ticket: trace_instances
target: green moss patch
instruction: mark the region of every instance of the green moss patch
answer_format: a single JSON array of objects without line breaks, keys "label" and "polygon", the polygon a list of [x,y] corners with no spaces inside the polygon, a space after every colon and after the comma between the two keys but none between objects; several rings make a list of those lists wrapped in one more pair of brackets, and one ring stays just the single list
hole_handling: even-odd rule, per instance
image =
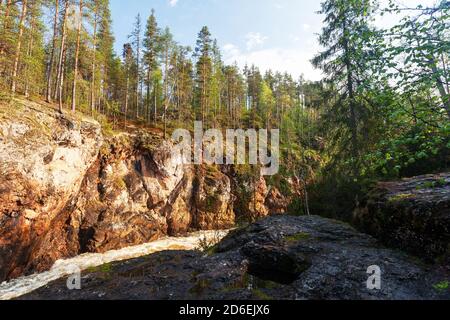
[{"label": "green moss patch", "polygon": [[434,181],[428,181],[416,187],[417,190],[432,189],[445,187],[448,184],[446,180],[442,178]]},{"label": "green moss patch", "polygon": [[439,283],[438,283],[433,286],[434,289],[441,292],[444,291],[448,290],[450,286],[450,285],[449,281],[443,281]]},{"label": "green moss patch", "polygon": [[414,194],[408,193],[404,193],[406,194],[398,194],[393,196],[388,199],[389,202],[399,202],[405,200],[414,198]]},{"label": "green moss patch", "polygon": [[289,243],[293,243],[302,241],[307,240],[311,238],[311,235],[307,233],[302,232],[289,236],[285,237],[284,240]]},{"label": "green moss patch", "polygon": [[204,291],[210,287],[211,286],[211,282],[209,280],[205,279],[198,279],[195,284],[189,291],[192,294],[199,296],[203,295]]}]

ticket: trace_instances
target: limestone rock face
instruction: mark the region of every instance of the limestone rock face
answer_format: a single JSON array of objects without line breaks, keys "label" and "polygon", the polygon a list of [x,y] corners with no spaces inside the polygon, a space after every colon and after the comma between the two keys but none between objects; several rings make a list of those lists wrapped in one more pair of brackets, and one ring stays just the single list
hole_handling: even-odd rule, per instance
[{"label": "limestone rock face", "polygon": [[380,183],[366,198],[357,209],[354,214],[355,223],[359,226],[361,230],[370,233],[388,245],[405,250],[415,255],[430,261],[442,261],[446,259],[449,263],[450,251],[450,172],[436,175],[428,175],[405,179],[401,181]]}]

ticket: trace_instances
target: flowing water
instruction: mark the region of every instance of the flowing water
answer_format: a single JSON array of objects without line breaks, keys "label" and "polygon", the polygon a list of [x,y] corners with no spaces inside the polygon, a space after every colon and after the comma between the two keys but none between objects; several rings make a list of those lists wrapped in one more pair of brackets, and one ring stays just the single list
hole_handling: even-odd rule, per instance
[{"label": "flowing water", "polygon": [[0,300],[8,300],[16,298],[31,292],[44,286],[53,281],[87,269],[103,265],[108,263],[126,260],[136,258],[163,251],[178,250],[194,250],[200,248],[200,241],[205,240],[209,243],[217,242],[225,236],[229,231],[208,231],[206,232],[199,232],[191,234],[186,237],[168,237],[160,240],[145,244],[107,252],[102,254],[96,253],[88,253],[73,258],[57,261],[49,271],[19,278],[0,284]]}]

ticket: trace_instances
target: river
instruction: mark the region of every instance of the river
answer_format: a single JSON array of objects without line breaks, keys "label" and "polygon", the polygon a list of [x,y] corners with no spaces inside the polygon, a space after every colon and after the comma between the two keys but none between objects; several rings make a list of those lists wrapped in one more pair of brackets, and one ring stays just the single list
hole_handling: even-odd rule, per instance
[{"label": "river", "polygon": [[228,231],[203,231],[190,234],[185,237],[168,237],[146,244],[109,251],[105,253],[87,253],[71,258],[57,261],[49,271],[22,277],[0,284],[0,300],[9,300],[14,299],[38,289],[46,285],[51,282],[72,274],[112,262],[122,261],[140,257],[163,251],[178,250],[194,250],[199,248],[201,239],[205,239],[210,243],[218,241],[227,235]]}]

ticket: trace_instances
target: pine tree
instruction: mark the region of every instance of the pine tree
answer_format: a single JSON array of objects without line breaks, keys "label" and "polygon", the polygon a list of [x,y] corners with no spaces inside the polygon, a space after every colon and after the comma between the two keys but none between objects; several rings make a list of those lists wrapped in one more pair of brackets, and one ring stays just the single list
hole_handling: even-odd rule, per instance
[{"label": "pine tree", "polygon": [[75,54],[74,69],[73,81],[72,90],[72,107],[71,109],[74,113],[76,109],[77,97],[76,95],[78,75],[79,61],[80,43],[81,35],[83,20],[83,0],[79,0],[79,10],[78,14],[79,14],[78,20],[79,18],[77,29]]},{"label": "pine tree", "polygon": [[44,72],[44,52],[43,41],[44,27],[42,21],[42,9],[43,5],[42,0],[34,0],[30,7],[28,21],[27,42],[27,50],[24,59],[24,68],[23,66],[25,81],[24,93],[26,97],[29,97],[31,93],[39,93],[40,89],[45,77]]},{"label": "pine tree", "polygon": [[22,0],[21,12],[20,16],[19,27],[18,25],[19,30],[17,38],[17,43],[15,55],[13,68],[12,75],[12,81],[11,90],[12,94],[15,94],[16,90],[18,70],[20,61],[23,37],[24,30],[25,26],[25,20],[27,13],[27,0]]},{"label": "pine tree", "polygon": [[5,75],[7,71],[9,63],[8,55],[12,54],[15,40],[14,25],[14,18],[16,14],[17,9],[16,4],[13,0],[7,0],[4,6],[5,6],[0,17],[0,20],[2,27],[0,39],[0,71],[2,75]]},{"label": "pine tree", "polygon": [[62,21],[61,32],[61,42],[59,50],[59,56],[57,72],[57,77],[56,84],[57,90],[55,90],[55,98],[58,97],[59,109],[60,113],[64,112],[63,111],[63,97],[64,73],[63,64],[64,66],[64,57],[66,48],[65,45],[67,33],[67,28],[66,26],[68,17],[68,13],[70,2],[69,0],[64,0],[64,8]]},{"label": "pine tree", "polygon": [[155,15],[155,12],[152,8],[151,14],[147,22],[147,24],[144,41],[145,52],[144,55],[144,62],[146,69],[146,76],[147,96],[146,100],[148,120],[152,117],[150,116],[152,108],[151,107],[152,101],[151,97],[152,87],[154,92],[153,107],[153,120],[155,124],[157,120],[157,98],[156,94],[157,90],[156,86],[153,80],[156,72],[158,68],[158,57],[160,53],[161,49],[160,44],[160,30],[159,30]]},{"label": "pine tree", "polygon": [[213,118],[214,126],[216,126],[217,119],[219,120],[218,116],[222,114],[222,99],[224,78],[223,71],[224,64],[222,58],[219,47],[216,40],[214,40],[212,49],[213,61],[213,71],[211,83],[211,99],[214,106],[213,111]]},{"label": "pine tree", "polygon": [[106,112],[107,105],[106,103],[112,96],[116,101],[118,97],[117,76],[120,71],[120,58],[115,57],[113,48],[114,44],[114,37],[112,33],[111,26],[112,22],[111,18],[111,14],[109,6],[109,0],[102,0],[101,5],[99,10],[100,20],[98,28],[97,41],[97,51],[99,60],[97,64],[99,69],[99,77],[98,82],[100,86],[99,90],[100,94],[99,99],[99,107],[101,111]]},{"label": "pine tree", "polygon": [[183,47],[181,46],[178,51],[178,69],[176,82],[176,86],[178,110],[178,118],[180,122],[187,120],[191,120],[191,105],[193,97],[193,89],[194,85],[193,78],[193,65],[191,60],[188,56],[191,51],[191,47]]},{"label": "pine tree", "polygon": [[170,59],[175,46],[174,47],[173,37],[168,27],[164,29],[164,30],[160,36],[161,53],[161,60],[164,67],[163,90],[163,97],[164,101],[163,106],[163,118],[164,134],[165,138],[167,133],[167,112],[169,107],[170,99],[170,95],[171,93],[169,89],[170,85]]},{"label": "pine tree", "polygon": [[100,14],[101,8],[101,4],[102,0],[94,0],[90,3],[92,4],[93,18],[92,25],[93,23],[92,46],[92,54],[91,73],[90,96],[90,107],[91,115],[93,115],[96,108],[96,80],[97,54],[98,26],[101,18]]},{"label": "pine tree", "polygon": [[48,60],[47,69],[47,74],[46,97],[46,101],[50,103],[51,101],[52,92],[51,88],[52,84],[52,80],[54,64],[54,59],[57,42],[58,25],[59,9],[60,0],[55,0],[54,3],[54,9],[53,28],[53,32],[51,48],[50,59]]},{"label": "pine tree", "polygon": [[210,104],[210,82],[212,74],[212,60],[211,56],[212,52],[212,44],[211,35],[208,28],[206,26],[201,29],[198,35],[197,43],[195,51],[195,56],[197,59],[196,69],[197,69],[196,79],[197,101],[199,103],[200,111],[200,118],[196,119],[203,121],[205,129],[208,125],[206,122]]},{"label": "pine tree", "polygon": [[130,79],[132,67],[134,61],[134,57],[133,50],[131,44],[128,43],[124,45],[123,50],[123,57],[125,72],[126,81],[125,88],[125,99],[124,108],[125,126],[126,126],[127,117],[128,113],[129,95]]},{"label": "pine tree", "polygon": [[135,116],[137,120],[140,115],[141,103],[143,88],[141,78],[142,71],[141,68],[141,48],[142,38],[141,40],[142,32],[142,25],[141,16],[139,13],[136,17],[134,27],[132,32],[129,37],[132,38],[132,44],[136,53],[136,66],[137,68],[135,76],[136,78],[136,94],[135,92],[136,98],[135,102],[136,106],[136,111]]}]

